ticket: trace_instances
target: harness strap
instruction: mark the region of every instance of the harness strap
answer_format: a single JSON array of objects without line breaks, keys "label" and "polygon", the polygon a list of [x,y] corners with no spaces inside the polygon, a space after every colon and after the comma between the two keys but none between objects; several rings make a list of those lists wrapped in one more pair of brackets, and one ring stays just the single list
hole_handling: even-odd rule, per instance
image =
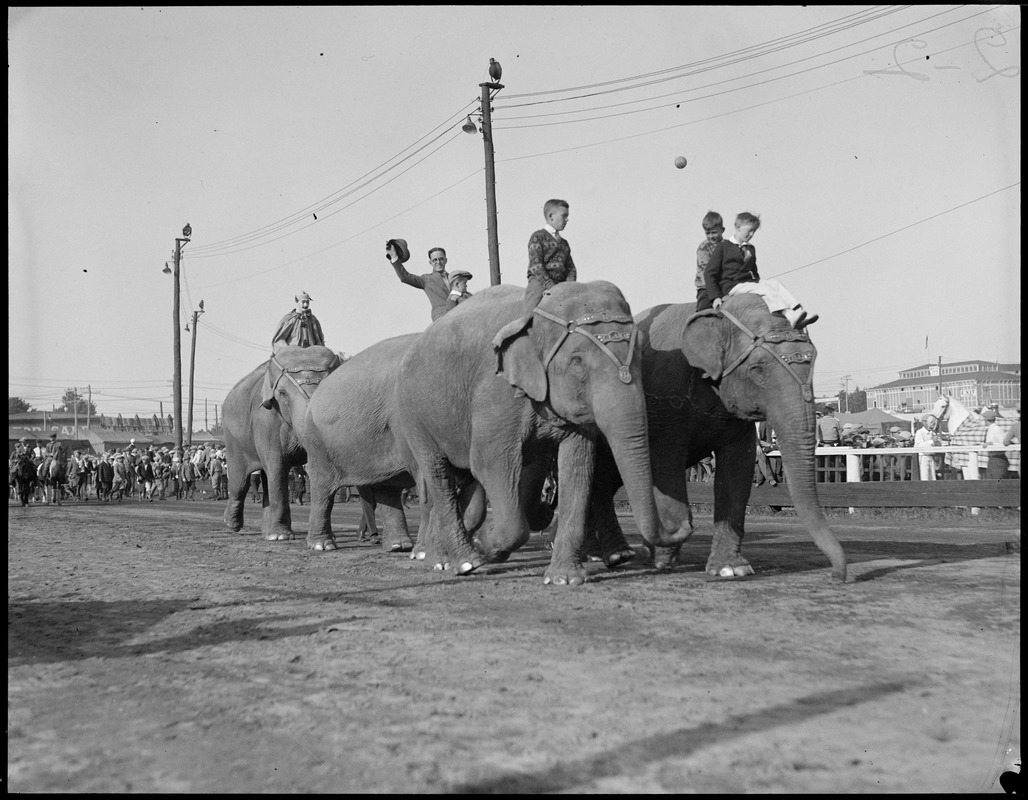
[{"label": "harness strap", "polygon": [[766,350],[784,367],[801,388],[804,399],[809,402],[813,400],[812,375],[811,370],[811,381],[804,381],[789,364],[810,362],[813,366],[814,356],[813,351],[800,353],[779,354],[768,344],[786,341],[810,341],[805,331],[771,332],[764,336],[756,335],[722,306],[718,311],[751,339],[746,349],[723,371],[721,378],[725,377],[742,364],[754,349],[760,347]]},{"label": "harness strap", "polygon": [[271,360],[281,371],[273,386],[273,392],[283,377],[288,377],[290,381],[306,395],[303,387],[307,385],[318,386],[325,376],[314,379],[310,378],[297,380],[292,373],[315,372],[313,373],[329,372],[329,368],[317,368],[301,367],[293,369],[286,369],[277,359],[273,354]]},{"label": "harness strap", "polygon": [[[586,337],[611,359],[618,368],[618,377],[625,384],[631,383],[630,365],[634,353],[637,329],[631,316],[607,311],[591,313],[570,321],[563,319],[536,306],[533,313],[551,321],[563,328],[562,334],[550,350],[543,362],[543,370],[547,369],[550,362],[566,339],[572,333],[577,333]],[[611,322],[632,325],[631,332],[614,331],[597,334],[582,329],[583,326],[602,322]],[[607,347],[608,342],[629,341],[628,356],[624,363]]]}]

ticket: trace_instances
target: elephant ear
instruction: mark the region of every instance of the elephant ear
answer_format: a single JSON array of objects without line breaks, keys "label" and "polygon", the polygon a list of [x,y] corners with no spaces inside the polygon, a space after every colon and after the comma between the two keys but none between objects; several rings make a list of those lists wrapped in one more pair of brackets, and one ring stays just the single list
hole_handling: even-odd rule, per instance
[{"label": "elephant ear", "polygon": [[261,406],[267,409],[270,409],[274,400],[274,391],[282,372],[271,362],[269,362],[261,386]]},{"label": "elephant ear", "polygon": [[691,365],[702,370],[705,377],[715,381],[719,380],[723,371],[727,354],[727,345],[723,331],[724,316],[714,309],[707,309],[693,314],[686,320],[683,338],[682,351]]},{"label": "elephant ear", "polygon": [[548,391],[548,381],[543,363],[529,335],[522,333],[508,343],[503,354],[503,374],[509,383],[522,391],[531,399],[542,402],[546,398]]}]

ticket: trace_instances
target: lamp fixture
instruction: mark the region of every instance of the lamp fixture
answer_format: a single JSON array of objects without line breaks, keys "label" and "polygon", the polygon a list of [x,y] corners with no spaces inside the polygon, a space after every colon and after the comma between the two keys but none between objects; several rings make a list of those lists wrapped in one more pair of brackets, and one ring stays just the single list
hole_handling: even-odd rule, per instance
[{"label": "lamp fixture", "polygon": [[478,132],[476,125],[472,121],[469,113],[466,123],[462,126],[462,130],[466,133],[470,134],[474,134]]},{"label": "lamp fixture", "polygon": [[168,275],[172,274],[172,270],[170,267],[168,262],[166,260],[164,267],[162,271],[164,274]]}]

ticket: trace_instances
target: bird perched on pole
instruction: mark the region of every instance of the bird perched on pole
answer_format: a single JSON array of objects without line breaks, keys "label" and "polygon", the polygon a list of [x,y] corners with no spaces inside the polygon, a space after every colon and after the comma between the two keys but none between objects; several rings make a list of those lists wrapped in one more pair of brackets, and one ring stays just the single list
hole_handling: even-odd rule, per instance
[{"label": "bird perched on pole", "polygon": [[490,58],[488,71],[490,76],[494,82],[499,82],[502,75],[502,68],[500,64],[492,58]]}]

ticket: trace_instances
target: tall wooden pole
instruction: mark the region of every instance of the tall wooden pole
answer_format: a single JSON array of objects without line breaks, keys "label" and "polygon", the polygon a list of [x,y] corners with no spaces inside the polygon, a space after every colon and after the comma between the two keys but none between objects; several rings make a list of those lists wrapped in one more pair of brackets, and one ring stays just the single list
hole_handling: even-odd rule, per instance
[{"label": "tall wooden pole", "polygon": [[183,440],[182,418],[182,386],[181,361],[180,286],[181,239],[176,238],[173,277],[174,281],[173,302],[173,355],[174,359],[173,376],[173,407],[175,446],[182,449]]},{"label": "tall wooden pole", "polygon": [[498,83],[481,83],[482,122],[485,159],[487,215],[487,224],[489,244],[490,280],[492,286],[501,283],[498,242],[497,213],[495,185],[494,151],[492,138],[490,92],[494,90],[498,91],[505,87]]}]

